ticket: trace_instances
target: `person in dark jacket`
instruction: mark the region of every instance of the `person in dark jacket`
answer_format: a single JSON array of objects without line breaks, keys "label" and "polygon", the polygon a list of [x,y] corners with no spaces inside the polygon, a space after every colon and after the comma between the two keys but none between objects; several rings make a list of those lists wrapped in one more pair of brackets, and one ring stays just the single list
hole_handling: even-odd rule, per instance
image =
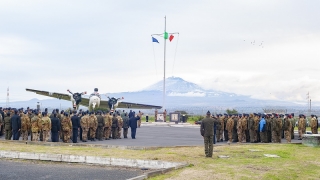
[{"label": "person in dark jacket", "polygon": [[16,110],[13,112],[15,113],[11,118],[11,125],[13,136],[13,140],[19,140],[21,127],[21,119],[19,115],[18,116],[18,111]]},{"label": "person in dark jacket", "polygon": [[123,130],[123,134],[124,138],[127,138],[128,131],[129,125],[129,119],[127,115],[127,113],[125,113],[123,119],[123,128],[122,126]]},{"label": "person in dark jacket", "polygon": [[129,120],[129,125],[131,129],[131,138],[134,139],[135,139],[137,126],[137,122],[140,118],[139,116],[135,117],[135,113],[133,111],[133,114],[131,118]]},{"label": "person in dark jacket", "polygon": [[78,132],[80,125],[80,120],[78,116],[75,114],[77,114],[75,110],[73,113],[74,114],[71,119],[72,123],[72,128],[73,134],[72,139],[73,143],[77,143],[78,133]]},{"label": "person in dark jacket", "polygon": [[51,138],[52,142],[59,142],[59,137],[60,125],[60,121],[58,117],[57,119],[57,115],[58,114],[54,113],[52,118],[51,119]]}]

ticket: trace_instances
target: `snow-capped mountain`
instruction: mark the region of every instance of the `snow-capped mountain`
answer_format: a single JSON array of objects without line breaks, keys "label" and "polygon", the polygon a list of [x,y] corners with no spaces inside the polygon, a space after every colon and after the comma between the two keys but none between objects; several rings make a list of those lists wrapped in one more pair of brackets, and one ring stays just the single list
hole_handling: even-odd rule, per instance
[{"label": "snow-capped mountain", "polygon": [[[179,77],[168,77],[166,80],[166,95],[168,96],[197,97],[212,97],[227,96],[232,97],[237,96],[236,94],[223,92],[219,91],[215,91],[205,90],[198,85],[194,83],[186,81],[183,79]],[[163,80],[162,80],[142,90],[143,91],[163,91]]]}]

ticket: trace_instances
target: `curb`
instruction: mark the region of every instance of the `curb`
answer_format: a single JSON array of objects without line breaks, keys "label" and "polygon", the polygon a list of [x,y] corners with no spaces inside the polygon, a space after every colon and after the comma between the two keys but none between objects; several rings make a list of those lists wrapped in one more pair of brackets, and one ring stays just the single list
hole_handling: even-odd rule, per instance
[{"label": "curb", "polygon": [[163,169],[174,168],[186,165],[186,163],[169,162],[165,161],[149,160],[129,159],[115,158],[108,157],[86,156],[71,155],[59,154],[50,154],[38,153],[26,152],[6,151],[0,151],[0,158],[24,159],[29,160],[33,160],[52,161],[56,162],[79,163],[103,165],[125,167],[138,168],[159,169]]},{"label": "curb", "polygon": [[117,145],[99,144],[94,144],[76,143],[72,143],[54,142],[50,142],[32,141],[26,141],[18,140],[20,141],[10,140],[0,140],[0,142],[6,142],[22,144],[31,145],[53,146],[68,146],[73,147],[71,146],[82,147],[97,147],[111,149],[120,149],[139,150],[156,150],[162,148],[167,148],[186,147],[195,147],[200,145],[192,145],[188,146],[182,145],[183,146],[176,145],[178,146],[149,146],[151,147],[143,146],[125,146]]}]

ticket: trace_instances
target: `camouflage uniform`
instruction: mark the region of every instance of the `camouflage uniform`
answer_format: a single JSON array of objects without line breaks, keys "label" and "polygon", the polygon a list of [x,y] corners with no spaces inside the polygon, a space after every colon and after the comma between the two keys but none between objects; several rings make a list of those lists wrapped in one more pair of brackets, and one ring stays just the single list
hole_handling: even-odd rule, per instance
[{"label": "camouflage uniform", "polygon": [[6,116],[4,119],[4,123],[5,127],[4,126],[5,130],[5,139],[7,140],[11,140],[12,134],[11,119],[11,117],[10,116]]},{"label": "camouflage uniform", "polygon": [[89,125],[89,116],[87,115],[85,115],[81,118],[80,123],[82,130],[82,141],[85,142],[86,142],[88,138],[87,135],[88,137]]},{"label": "camouflage uniform", "polygon": [[224,140],[227,141],[229,140],[228,135],[228,130],[226,128],[227,121],[228,119],[227,115],[222,116],[224,117],[223,120],[224,126],[224,130],[223,128],[224,132]]},{"label": "camouflage uniform", "polygon": [[241,137],[242,142],[246,142],[246,138],[247,140],[246,136],[247,126],[248,128],[247,118],[245,115],[242,119],[241,124],[241,128],[242,126],[241,131],[242,139]]},{"label": "camouflage uniform", "polygon": [[253,143],[255,142],[255,136],[256,138],[255,131],[255,124],[253,116],[253,114],[250,114],[248,123],[248,127],[250,136],[250,142]]},{"label": "camouflage uniform", "polygon": [[98,125],[97,117],[93,114],[92,113],[89,117],[89,128],[90,140],[94,140],[95,136],[96,136],[96,132]]},{"label": "camouflage uniform", "polygon": [[282,119],[278,117],[276,119],[275,117],[272,128],[274,132],[274,143],[281,143],[281,139],[282,123]]},{"label": "camouflage uniform", "polygon": [[295,122],[296,122],[294,117],[291,117],[290,120],[292,126],[291,131],[291,139],[294,139],[294,129],[296,125],[295,126]]},{"label": "camouflage uniform", "polygon": [[258,115],[255,115],[254,118],[254,138],[253,136],[254,142],[259,142],[258,136],[259,132],[259,127],[260,119]]},{"label": "camouflage uniform", "polygon": [[[139,111],[140,112],[136,115],[140,117],[141,118],[137,121],[138,125],[137,127],[139,127],[140,129],[142,117],[143,113]],[[121,135],[121,132],[120,133]]]},{"label": "camouflage uniform", "polygon": [[127,138],[128,131],[129,125],[129,118],[125,115],[123,118],[123,127],[122,125],[123,129],[123,134],[124,138]]},{"label": "camouflage uniform", "polygon": [[242,118],[240,118],[237,122],[237,131],[238,139],[238,143],[242,143],[243,134],[242,133]]},{"label": "camouflage uniform", "polygon": [[112,123],[112,139],[117,139],[118,135],[117,136],[118,130],[119,129],[117,129],[119,125],[118,124],[118,118],[114,115],[113,114]]},{"label": "camouflage uniform", "polygon": [[[118,115],[117,117],[118,119],[118,131],[117,138],[120,139],[121,139],[121,132],[123,125],[123,118],[122,120],[121,116]],[[140,122],[141,124],[141,120],[140,118]]]},{"label": "camouflage uniform", "polygon": [[285,138],[287,141],[287,143],[290,143],[291,141],[291,132],[292,126],[289,118],[287,116],[284,120],[283,128],[285,136]]},{"label": "camouflage uniform", "polygon": [[70,139],[70,136],[72,128],[72,123],[70,117],[66,116],[64,116],[62,121],[61,122],[61,128],[63,132],[62,134],[63,136],[63,142],[68,143]]},{"label": "camouflage uniform", "polygon": [[274,143],[275,141],[275,129],[274,131],[276,117],[272,116],[274,117],[271,117],[270,121],[271,119],[271,142]]},{"label": "camouflage uniform", "polygon": [[232,117],[229,117],[226,124],[226,128],[228,132],[228,143],[232,142],[232,137],[234,125],[234,121]]},{"label": "camouflage uniform", "polygon": [[29,116],[22,113],[21,118],[21,134],[23,139],[21,140],[27,141],[28,139],[28,132],[30,128],[30,121]]},{"label": "camouflage uniform", "polygon": [[97,124],[98,122],[97,131],[97,138],[98,140],[102,140],[104,132],[105,121],[103,117],[104,116],[99,115],[95,116],[97,117]]},{"label": "camouflage uniform", "polygon": [[267,138],[266,136],[267,143],[268,143],[272,142],[272,138],[271,125],[271,120],[270,116],[267,116],[266,119],[266,134]]},{"label": "camouflage uniform", "polygon": [[312,134],[317,134],[318,132],[317,133],[318,126],[317,125],[318,123],[316,118],[314,117],[312,117],[310,121],[310,125]]},{"label": "camouflage uniform", "polygon": [[105,120],[105,130],[104,128],[105,139],[108,140],[110,139],[111,133],[112,118],[113,117],[109,114],[107,114]]},{"label": "camouflage uniform", "polygon": [[302,139],[302,135],[305,134],[306,124],[306,122],[304,118],[302,117],[300,117],[298,123],[298,127],[299,137],[300,141]]},{"label": "camouflage uniform", "polygon": [[216,125],[216,136],[217,142],[220,142],[222,139],[222,137],[223,133],[222,135],[223,126],[224,122],[223,124],[223,118],[221,115],[218,120],[219,120]]},{"label": "camouflage uniform", "polygon": [[46,142],[47,142],[49,138],[49,134],[51,129],[51,119],[47,116],[46,116],[42,118],[42,125],[43,137],[43,141]]},{"label": "camouflage uniform", "polygon": [[237,126],[237,125],[239,118],[238,117],[234,117],[233,119],[234,123],[232,135],[233,142],[238,142]]},{"label": "camouflage uniform", "polygon": [[33,116],[31,120],[31,129],[32,137],[32,141],[38,141],[39,139],[38,140],[39,136],[39,132],[40,128],[39,129],[40,125],[39,127],[40,124],[39,123],[40,121],[38,116]]}]

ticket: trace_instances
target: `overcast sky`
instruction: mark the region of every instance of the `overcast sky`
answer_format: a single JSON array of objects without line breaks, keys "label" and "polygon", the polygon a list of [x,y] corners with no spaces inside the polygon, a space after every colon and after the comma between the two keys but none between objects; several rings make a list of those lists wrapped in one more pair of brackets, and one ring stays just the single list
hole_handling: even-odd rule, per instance
[{"label": "overcast sky", "polygon": [[176,0],[149,1],[145,0],[92,0],[88,1],[76,0],[59,1],[53,0],[31,0],[27,1],[1,0],[0,5],[0,46],[1,78],[0,101],[6,101],[6,87],[10,87],[10,101],[24,100],[42,97],[25,91],[25,88],[30,88],[65,93],[67,89],[74,91],[91,91],[97,86],[100,93],[132,91],[140,90],[163,79],[163,38],[155,36],[160,43],[152,43],[151,34],[164,33],[164,16],[167,16],[167,32],[179,32],[171,42],[167,41],[167,76],[176,76],[195,83],[205,88],[247,95],[260,99],[274,99],[305,102],[308,90],[313,101],[320,101],[320,1],[287,0],[245,1],[226,1],[202,0],[198,1]]}]

